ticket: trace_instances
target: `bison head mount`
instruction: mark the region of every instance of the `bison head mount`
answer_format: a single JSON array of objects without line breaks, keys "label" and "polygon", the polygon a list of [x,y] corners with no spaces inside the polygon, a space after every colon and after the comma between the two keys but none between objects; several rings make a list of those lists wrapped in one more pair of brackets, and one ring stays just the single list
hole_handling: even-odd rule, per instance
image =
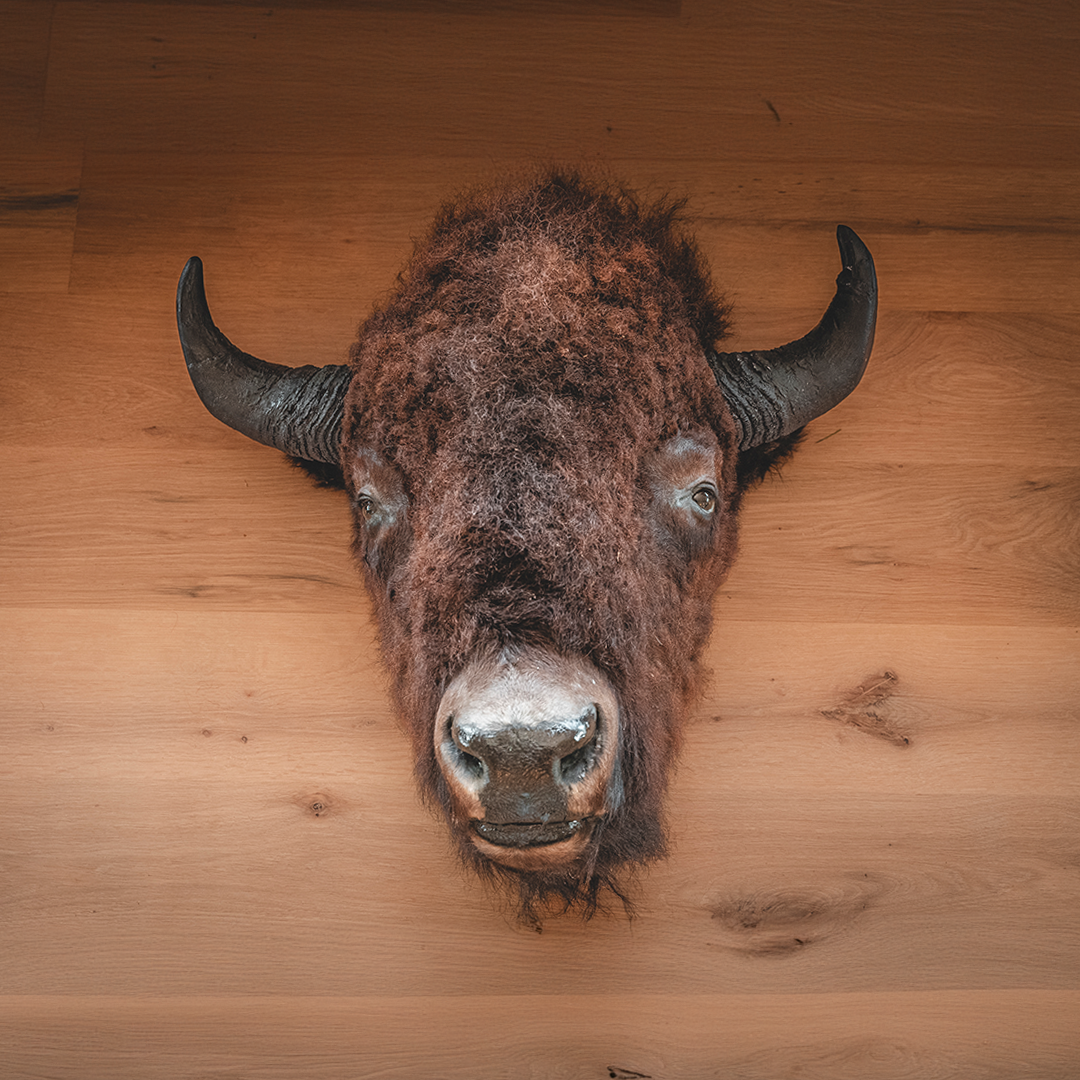
[{"label": "bison head mount", "polygon": [[738,502],[748,484],[791,451],[802,427],[843,400],[860,381],[873,345],[877,300],[873,258],[851,228],[837,228],[842,267],[833,298],[818,326],[798,341],[764,351],[722,352],[729,316],[697,247],[682,231],[676,203],[645,204],[624,190],[556,171],[478,190],[445,206],[403,270],[394,293],[363,322],[347,365],[291,368],[256,359],[235,347],[214,325],[207,305],[200,260],[191,258],[180,280],[177,304],[180,336],[191,379],[210,413],[245,435],[337,477],[352,498],[355,555],[373,602],[398,711],[412,740],[420,792],[445,816],[464,862],[504,886],[525,919],[556,907],[591,914],[609,893],[628,903],[627,874],[665,853],[663,799],[710,627],[712,600],[735,555]]}]

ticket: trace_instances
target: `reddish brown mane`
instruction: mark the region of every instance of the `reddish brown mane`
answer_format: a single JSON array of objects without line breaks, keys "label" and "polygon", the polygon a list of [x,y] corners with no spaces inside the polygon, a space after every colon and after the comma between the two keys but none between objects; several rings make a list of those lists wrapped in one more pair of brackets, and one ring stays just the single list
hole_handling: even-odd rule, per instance
[{"label": "reddish brown mane", "polygon": [[[396,293],[365,324],[351,355],[356,374],[346,407],[345,454],[374,453],[398,479],[409,505],[408,522],[358,550],[375,602],[398,707],[411,730],[424,797],[450,815],[465,860],[514,884],[524,912],[553,899],[592,911],[605,887],[624,897],[617,871],[653,860],[664,851],[662,797],[679,740],[680,721],[697,680],[696,659],[709,631],[712,596],[734,556],[738,486],[733,425],[702,353],[726,332],[726,314],[694,245],[678,231],[676,203],[644,206],[626,192],[585,182],[575,175],[549,173],[532,182],[477,191],[445,209],[401,276]],[[612,680],[627,716],[619,755],[625,798],[591,843],[588,864],[553,874],[527,874],[491,864],[477,855],[452,814],[432,745],[431,719],[446,683],[478,654],[539,643],[557,652],[583,654]],[[720,436],[722,514],[705,552],[689,552],[650,504],[649,454],[677,433],[707,428]]]}]

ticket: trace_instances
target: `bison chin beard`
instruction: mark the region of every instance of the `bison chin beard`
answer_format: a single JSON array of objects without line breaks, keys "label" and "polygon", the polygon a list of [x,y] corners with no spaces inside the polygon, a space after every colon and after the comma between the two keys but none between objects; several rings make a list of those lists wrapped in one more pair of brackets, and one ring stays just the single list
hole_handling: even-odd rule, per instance
[{"label": "bison chin beard", "polygon": [[545,919],[576,912],[584,921],[618,906],[629,919],[635,915],[631,886],[644,866],[663,857],[667,854],[664,830],[657,815],[632,823],[624,809],[595,820],[583,852],[572,862],[533,869],[520,869],[488,858],[477,848],[468,829],[456,825],[453,830],[462,863],[488,886],[493,898],[506,904],[518,924],[540,931]]},{"label": "bison chin beard", "polygon": [[[676,706],[666,694],[674,688],[652,686],[642,693],[642,687],[624,687],[620,695],[620,738],[615,782],[622,788],[618,805],[587,820],[588,831],[578,854],[563,861],[543,857],[544,847],[534,849],[539,857],[534,864],[514,865],[512,860],[489,857],[477,843],[475,823],[451,813],[447,815],[460,861],[484,883],[494,900],[522,925],[539,931],[545,919],[574,914],[587,921],[595,916],[620,912],[632,920],[635,914],[634,895],[638,879],[647,866],[668,856],[663,800],[678,749],[683,703],[676,692]],[[642,715],[668,722],[643,726],[633,722]]]}]

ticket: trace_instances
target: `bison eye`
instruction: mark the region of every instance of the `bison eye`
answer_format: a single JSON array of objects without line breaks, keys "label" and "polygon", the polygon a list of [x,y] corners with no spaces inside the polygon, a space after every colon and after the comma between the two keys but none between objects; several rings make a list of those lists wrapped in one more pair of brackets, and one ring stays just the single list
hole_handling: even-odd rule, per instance
[{"label": "bison eye", "polygon": [[369,495],[362,493],[356,497],[355,504],[358,513],[367,518],[372,517],[376,510],[376,505],[374,499]]},{"label": "bison eye", "polygon": [[693,492],[692,498],[695,504],[705,513],[710,514],[715,510],[717,499],[715,490],[710,486],[706,485],[702,485]]}]

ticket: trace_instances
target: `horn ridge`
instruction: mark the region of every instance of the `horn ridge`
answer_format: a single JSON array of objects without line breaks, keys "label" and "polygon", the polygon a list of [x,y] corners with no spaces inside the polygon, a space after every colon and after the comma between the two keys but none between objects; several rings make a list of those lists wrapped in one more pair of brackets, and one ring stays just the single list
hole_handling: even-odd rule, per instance
[{"label": "horn ridge", "polygon": [[836,234],[842,262],[833,298],[818,325],[804,337],[770,350],[729,353],[706,352],[707,359],[739,430],[741,450],[748,449],[789,434],[834,407],[854,390],[864,372],[874,341],[877,306],[876,272],[871,254],[854,230],[839,224]]},{"label": "horn ridge", "polygon": [[347,365],[289,367],[263,361],[235,347],[213,322],[206,299],[201,259],[192,256],[181,274],[177,294],[177,319],[179,335],[190,377],[202,402],[217,419],[254,440],[305,460],[339,464],[343,403],[352,373]]}]

